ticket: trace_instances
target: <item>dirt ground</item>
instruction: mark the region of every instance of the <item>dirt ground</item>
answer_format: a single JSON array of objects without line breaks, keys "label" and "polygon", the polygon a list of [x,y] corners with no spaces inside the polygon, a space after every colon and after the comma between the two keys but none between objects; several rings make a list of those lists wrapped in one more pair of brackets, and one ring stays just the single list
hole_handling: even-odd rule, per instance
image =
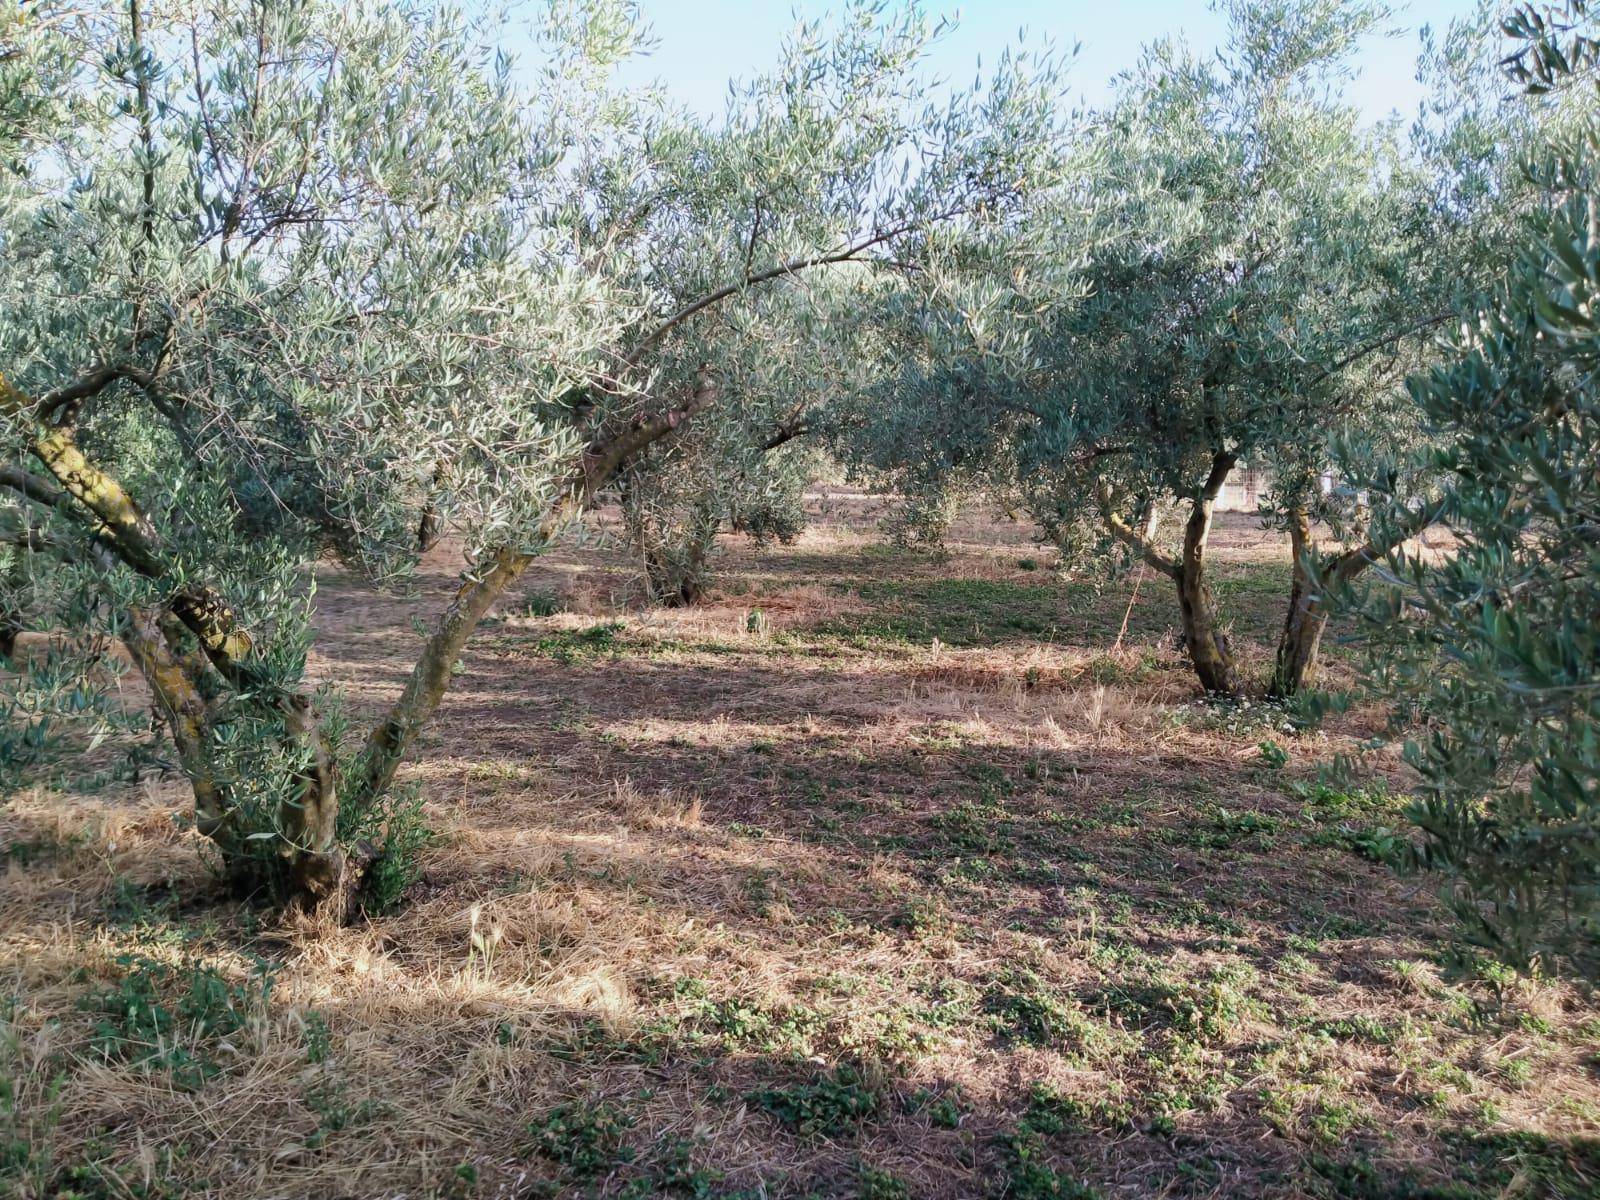
[{"label": "dirt ground", "polygon": [[[812,528],[793,545],[759,552],[730,537],[711,602],[690,611],[645,610],[629,562],[601,535],[549,557],[485,624],[408,771],[435,832],[422,877],[398,912],[340,929],[277,918],[223,899],[175,779],[14,796],[0,818],[0,1190],[21,1197],[985,1197],[1600,1197],[1600,1006],[1574,984],[1447,969],[1445,922],[1428,880],[1399,877],[1379,861],[1398,827],[1405,773],[1391,748],[1364,756],[1357,786],[1319,782],[1319,768],[1380,730],[1380,714],[1359,710],[1302,733],[1267,706],[1225,712],[1202,705],[1174,642],[1175,602],[1162,579],[1061,582],[1027,526],[969,512],[940,558],[885,547],[874,527],[881,501],[838,487],[816,495]],[[357,725],[397,692],[461,559],[442,545],[405,596],[375,594],[332,568],[319,579],[317,672],[344,688]],[[1264,676],[1288,578],[1283,538],[1231,513],[1218,532],[1218,587],[1251,670]]]}]

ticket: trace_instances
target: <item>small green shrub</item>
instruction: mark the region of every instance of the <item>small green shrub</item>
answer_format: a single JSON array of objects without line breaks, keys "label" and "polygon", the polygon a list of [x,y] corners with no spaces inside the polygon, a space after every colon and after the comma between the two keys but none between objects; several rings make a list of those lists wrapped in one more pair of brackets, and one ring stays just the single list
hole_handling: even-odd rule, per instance
[{"label": "small green shrub", "polygon": [[1262,764],[1270,770],[1281,770],[1287,765],[1290,756],[1287,750],[1273,738],[1267,738],[1258,743],[1258,751]]},{"label": "small green shrub", "polygon": [[[90,1039],[93,1051],[108,1060],[124,1061],[170,1071],[176,1084],[187,1089],[198,1088],[222,1069],[208,1054],[213,1044],[239,1033],[264,1010],[270,994],[273,976],[263,965],[247,983],[234,985],[209,965],[190,961],[178,969],[143,956],[123,955],[116,960],[125,973],[115,986],[94,990],[79,1003],[85,1010],[99,1014]],[[175,1001],[169,998],[169,992],[182,987]]]},{"label": "small green shrub", "polygon": [[1032,972],[1021,968],[1010,968],[984,994],[983,1007],[990,1016],[991,1027],[1002,1037],[1040,1047],[1078,1047],[1093,1040],[1097,1031],[1073,1000],[1063,997]]},{"label": "small green shrub", "polygon": [[543,618],[552,616],[565,611],[566,605],[559,595],[551,589],[537,589],[528,593],[525,599],[524,614],[531,618]]},{"label": "small green shrub", "polygon": [[308,1064],[316,1065],[326,1062],[331,1056],[331,1042],[325,1017],[319,1011],[311,1010],[303,1016],[303,1040]]},{"label": "small green shrub", "polygon": [[1100,1195],[1095,1189],[1052,1168],[1043,1159],[1043,1148],[1039,1137],[1030,1131],[1002,1135],[999,1141],[1005,1172],[998,1192],[1002,1200],[1100,1200]]},{"label": "small green shrub", "polygon": [[434,838],[433,830],[427,825],[421,797],[414,795],[395,795],[389,801],[368,811],[368,816],[381,830],[377,853],[362,877],[362,906],[369,914],[378,915],[390,912],[398,907],[405,893],[422,875],[421,854]]},{"label": "small green shrub", "polygon": [[862,1163],[858,1169],[857,1192],[858,1200],[911,1200],[912,1194],[909,1184],[891,1171]]},{"label": "small green shrub", "polygon": [[387,1111],[387,1106],[372,1098],[352,1099],[344,1081],[334,1076],[325,1074],[310,1084],[303,1094],[304,1103],[318,1118],[318,1129],[306,1139],[306,1144],[313,1147],[324,1143],[331,1134],[369,1124]]},{"label": "small green shrub", "polygon": [[1259,1014],[1262,1006],[1247,995],[1244,989],[1252,974],[1248,968],[1236,965],[1216,967],[1203,978],[1175,982],[1157,975],[1117,983],[1106,987],[1091,1002],[1092,1007],[1103,1006],[1121,1014],[1125,1019],[1143,1028],[1167,1027],[1183,1037],[1208,1045],[1226,1040],[1245,1017]]},{"label": "small green shrub", "polygon": [[844,1133],[877,1114],[881,1108],[883,1099],[880,1091],[852,1066],[845,1064],[809,1083],[783,1088],[763,1089],[746,1094],[746,1101],[766,1112],[782,1125],[802,1136],[830,1136]]},{"label": "small green shrub", "polygon": [[959,1128],[964,1112],[959,1094],[955,1092],[940,1094],[922,1088],[908,1099],[908,1109],[913,1112],[925,1112],[931,1125],[937,1128],[950,1129]]},{"label": "small green shrub", "polygon": [[627,1133],[635,1123],[633,1118],[608,1101],[590,1102],[574,1101],[556,1106],[540,1121],[528,1126],[536,1152],[565,1168],[571,1177],[578,1180],[589,1180],[634,1159],[636,1153],[626,1142]]},{"label": "small green shrub", "polygon": [[670,1137],[659,1142],[651,1155],[647,1173],[624,1188],[621,1195],[624,1199],[637,1195],[641,1200],[666,1196],[681,1196],[696,1200],[709,1200],[714,1195],[722,1195],[714,1189],[721,1178],[721,1172],[694,1164],[694,1143],[684,1138]]},{"label": "small green shrub", "polygon": [[563,664],[570,664],[584,659],[614,654],[618,651],[617,636],[627,628],[624,621],[608,621],[580,630],[562,630],[538,639],[526,648],[528,653],[538,656],[552,658]]}]

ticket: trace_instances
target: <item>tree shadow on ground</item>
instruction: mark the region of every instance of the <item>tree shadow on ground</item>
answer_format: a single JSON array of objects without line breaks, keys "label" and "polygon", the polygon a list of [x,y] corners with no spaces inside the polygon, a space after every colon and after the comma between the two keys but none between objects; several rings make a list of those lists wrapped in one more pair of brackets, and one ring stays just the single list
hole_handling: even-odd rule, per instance
[{"label": "tree shadow on ground", "polygon": [[[595,635],[610,619],[505,619],[486,630],[408,771],[438,835],[404,910],[339,929],[224,904],[208,891],[197,842],[167,819],[181,792],[103,798],[108,820],[59,849],[60,826],[24,809],[7,816],[0,978],[13,981],[0,1073],[30,1106],[0,1107],[0,1146],[48,1147],[52,1187],[102,1195],[934,1197],[1137,1196],[1591,1196],[1599,1175],[1593,1002],[1565,984],[1450,979],[1441,968],[1438,906],[1377,861],[1396,802],[1382,791],[1319,791],[1314,764],[1350,742],[1197,707],[1183,663],[1160,644],[1114,659],[1058,647],[1037,657],[1027,637],[961,654],[824,636],[802,623],[779,637],[714,638],[688,624]],[[140,960],[208,963],[238,981],[268,958],[274,983],[263,1009],[224,1035],[176,1020],[164,1036],[216,1072],[191,1088],[139,1048],[103,1052],[127,1020],[81,1002],[99,989],[141,989]],[[350,684],[357,712],[382,706],[409,670],[407,621],[449,584],[436,570],[413,603],[329,587],[322,670]],[[952,599],[924,586],[898,615],[921,619]],[[1031,581],[982,595],[1031,605]],[[1280,739],[1290,762],[1274,770],[1256,743]],[[825,562],[797,552],[789,564],[809,579]],[[184,987],[153,983],[178,1014]],[[1246,634],[1270,642],[1266,606]]]}]

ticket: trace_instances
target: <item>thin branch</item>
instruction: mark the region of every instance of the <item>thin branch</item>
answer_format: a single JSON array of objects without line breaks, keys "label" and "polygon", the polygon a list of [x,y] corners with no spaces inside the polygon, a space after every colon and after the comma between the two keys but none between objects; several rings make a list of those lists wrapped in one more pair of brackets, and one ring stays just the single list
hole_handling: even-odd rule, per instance
[{"label": "thin branch", "polygon": [[[1111,486],[1102,481],[1096,484],[1095,497],[1106,525],[1113,538],[1136,551],[1149,566],[1173,579],[1178,579],[1181,574],[1181,566],[1175,559],[1163,553],[1145,533],[1130,526],[1115,510],[1115,497]],[[1146,528],[1153,532],[1153,523]]]},{"label": "thin branch", "polygon": [[761,206],[761,199],[758,195],[754,202],[754,213],[745,260],[744,277],[746,285],[750,283],[754,254],[761,226],[762,211]]},{"label": "thin branch", "polygon": [[945,212],[926,220],[911,221],[876,233],[840,250],[821,255],[793,259],[753,275],[748,275],[738,283],[724,285],[682,307],[666,319],[622,357],[621,364],[625,367],[635,366],[647,351],[680,325],[700,312],[750,287],[820,266],[863,260],[858,257],[867,251],[903,235],[924,224],[942,222],[968,211],[963,207]]},{"label": "thin branch", "polygon": [[155,209],[154,142],[151,118],[150,81],[145,59],[147,54],[143,42],[143,24],[139,0],[129,0],[130,36],[135,57],[134,69],[140,148],[144,160],[142,174],[142,245],[147,246],[155,240]]},{"label": "thin branch", "polygon": [[71,510],[71,496],[51,483],[31,473],[17,465],[0,466],[0,485],[10,489],[39,504],[65,512]]},{"label": "thin branch", "polygon": [[1413,509],[1406,519],[1388,531],[1382,539],[1370,538],[1365,544],[1339,554],[1328,565],[1328,570],[1319,573],[1340,583],[1348,583],[1368,567],[1374,564],[1405,542],[1423,533],[1442,518],[1448,502],[1442,499],[1432,504]]},{"label": "thin branch", "polygon": [[1459,316],[1456,311],[1452,310],[1422,318],[1402,328],[1357,348],[1330,366],[1323,369],[1307,383],[1305,387],[1313,387],[1369,355],[1392,346],[1410,336],[1445,323]]},{"label": "thin branch", "polygon": [[808,414],[808,405],[803,402],[798,405],[782,420],[777,425],[773,433],[761,447],[763,453],[771,451],[796,438],[809,434],[811,430],[805,419]]}]

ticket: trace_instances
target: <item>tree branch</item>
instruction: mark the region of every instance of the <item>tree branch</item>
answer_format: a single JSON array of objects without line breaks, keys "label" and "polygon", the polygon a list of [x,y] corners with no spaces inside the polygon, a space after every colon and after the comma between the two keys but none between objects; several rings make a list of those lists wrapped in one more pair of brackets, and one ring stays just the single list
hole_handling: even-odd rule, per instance
[{"label": "tree branch", "polygon": [[71,498],[67,493],[18,465],[0,466],[0,485],[8,488],[41,505],[65,512],[70,510]]},{"label": "tree branch", "polygon": [[499,596],[519,578],[531,562],[575,520],[629,458],[717,401],[707,368],[702,368],[695,391],[684,405],[638,421],[623,432],[589,446],[578,469],[554,499],[526,548],[502,546],[487,556],[486,569],[464,581],[424,647],[400,697],[370,733],[359,764],[354,772],[356,799],[378,795],[389,786],[416,736],[442,701],[457,660],[476,627]]},{"label": "tree branch", "polygon": [[1327,564],[1327,568],[1319,573],[1322,577],[1340,583],[1348,583],[1370,566],[1405,542],[1421,534],[1442,518],[1447,501],[1441,500],[1410,511],[1407,518],[1387,531],[1382,538],[1371,538],[1364,544],[1339,554]]},{"label": "tree branch", "polygon": [[635,366],[647,351],[673,330],[698,313],[747,288],[820,266],[859,260],[858,255],[905,234],[923,224],[941,222],[959,215],[968,210],[964,207],[947,211],[926,220],[911,221],[876,233],[840,250],[820,255],[793,259],[753,275],[747,272],[739,283],[724,285],[684,306],[668,317],[621,358],[624,367]]},{"label": "tree branch", "polygon": [[[0,416],[25,421],[31,426],[28,451],[46,467],[75,502],[98,521],[103,542],[127,565],[147,577],[160,578],[164,571],[165,546],[159,532],[116,478],[85,457],[67,428],[45,426],[32,416],[38,406],[0,373]],[[244,661],[254,645],[242,622],[216,589],[201,582],[182,587],[169,601],[170,610],[192,631],[217,669],[237,687],[260,688],[265,682]]]},{"label": "tree branch", "polygon": [[591,499],[629,458],[654,442],[674,431],[680,424],[716,403],[718,396],[707,367],[701,366],[695,390],[686,403],[679,407],[666,410],[652,417],[637,421],[626,430],[602,442],[596,442],[584,453],[583,484],[586,490],[585,502]]},{"label": "tree branch", "polygon": [[113,383],[127,377],[129,368],[122,364],[103,364],[92,369],[76,379],[43,395],[38,401],[36,413],[39,420],[70,424],[84,401],[98,395]]},{"label": "tree branch", "polygon": [[1323,369],[1304,386],[1309,388],[1317,385],[1367,356],[1389,347],[1415,334],[1442,324],[1459,316],[1456,311],[1452,310],[1423,318],[1357,348],[1330,366]]},{"label": "tree branch", "polygon": [[812,430],[805,420],[808,413],[808,406],[802,403],[794,408],[786,418],[779,422],[773,433],[761,447],[763,453],[771,451],[796,438],[807,435]]},{"label": "tree branch", "polygon": [[[1149,566],[1173,579],[1179,579],[1182,567],[1176,560],[1162,552],[1147,534],[1129,525],[1115,510],[1115,495],[1110,485],[1098,480],[1095,487],[1095,497],[1105,523],[1113,538],[1136,551]],[[1146,528],[1153,532],[1153,523]]]}]

